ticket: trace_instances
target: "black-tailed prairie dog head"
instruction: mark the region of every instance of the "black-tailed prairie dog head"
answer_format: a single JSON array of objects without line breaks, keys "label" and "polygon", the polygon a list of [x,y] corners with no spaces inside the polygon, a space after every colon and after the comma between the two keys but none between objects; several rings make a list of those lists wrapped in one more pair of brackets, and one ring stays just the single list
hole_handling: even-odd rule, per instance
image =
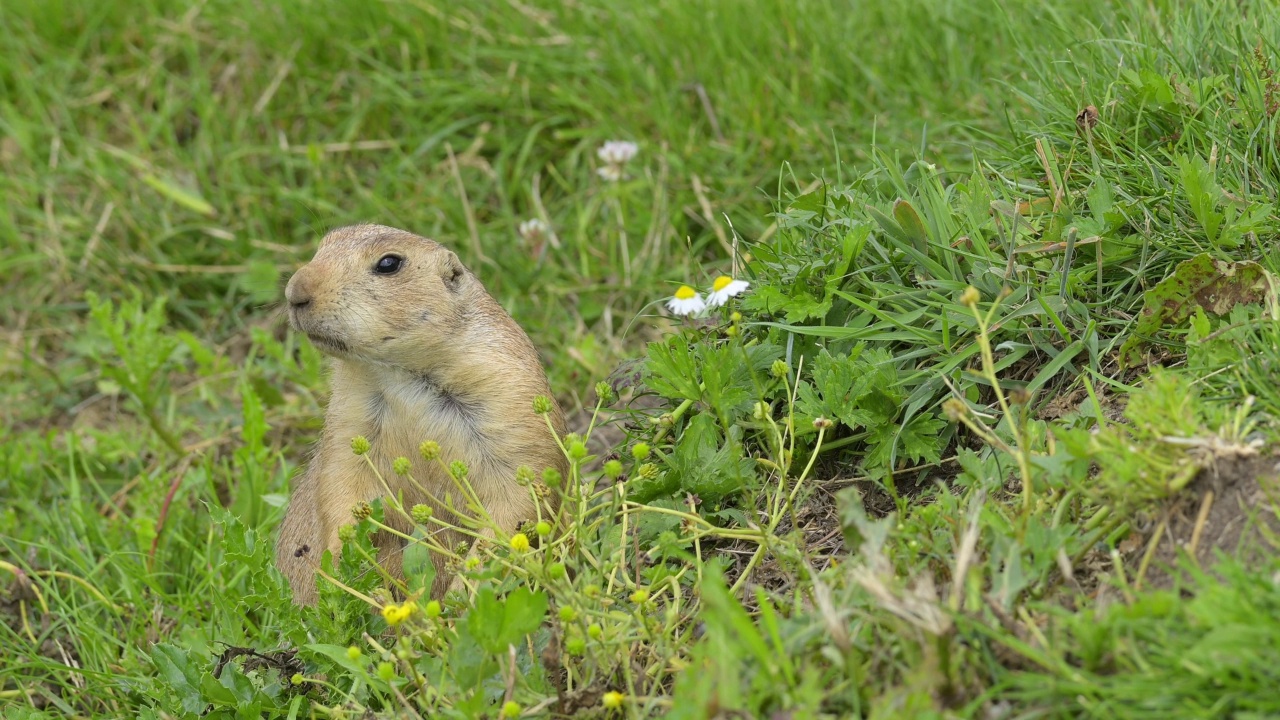
[{"label": "black-tailed prairie dog head", "polygon": [[420,368],[431,359],[433,349],[444,351],[457,341],[460,327],[488,295],[454,253],[436,242],[399,229],[376,225],[362,225],[335,229],[324,237],[314,258],[294,274],[285,289],[290,323],[295,330],[306,334],[319,349],[334,356],[408,368]]}]

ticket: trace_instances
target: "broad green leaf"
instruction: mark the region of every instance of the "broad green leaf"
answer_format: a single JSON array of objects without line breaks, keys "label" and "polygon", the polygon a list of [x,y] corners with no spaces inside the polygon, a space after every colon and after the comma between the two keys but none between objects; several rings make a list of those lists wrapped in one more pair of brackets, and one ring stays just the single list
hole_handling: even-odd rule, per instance
[{"label": "broad green leaf", "polygon": [[675,451],[668,459],[671,474],[682,491],[696,494],[704,499],[713,501],[737,491],[749,480],[754,477],[754,462],[744,454],[740,445],[732,439],[724,439],[713,417],[701,413],[693,417],[687,426],[676,447]]},{"label": "broad green leaf", "polygon": [[477,594],[475,605],[467,615],[466,624],[470,633],[484,650],[492,654],[505,653],[510,645],[519,643],[525,636],[537,630],[545,617],[548,603],[545,593],[535,593],[524,587],[518,588],[500,601],[492,587],[483,587]]},{"label": "broad green leaf", "polygon": [[809,417],[822,416],[837,420],[854,430],[869,423],[873,416],[859,406],[869,391],[873,375],[866,372],[866,366],[857,363],[865,345],[859,344],[853,347],[847,356],[834,357],[825,349],[815,358],[811,376],[813,384],[803,383],[797,388],[801,413]]},{"label": "broad green leaf", "polygon": [[[403,552],[402,561],[402,568],[406,579],[410,584],[411,589],[430,589],[437,573],[432,560],[431,554],[426,545],[420,542],[412,542],[407,544]],[[416,529],[413,536],[420,539],[423,531]]]},{"label": "broad green leaf", "polygon": [[375,678],[371,678],[366,665],[367,659],[352,660],[347,653],[347,647],[331,644],[310,644],[305,646],[306,650],[323,656],[354,675],[360,678],[377,682]]},{"label": "broad green leaf", "polygon": [[912,463],[924,462],[937,462],[940,458],[940,439],[942,431],[947,427],[947,422],[931,414],[923,414],[912,417],[901,426],[891,423],[877,423],[870,428],[871,432],[867,440],[868,450],[863,462],[866,468],[889,468],[899,459],[904,459]]},{"label": "broad green leaf", "polygon": [[159,672],[160,678],[176,693],[183,708],[186,712],[198,714],[204,711],[207,704],[200,691],[201,679],[201,670],[192,667],[186,650],[166,643],[155,643],[150,650],[151,658]]},{"label": "broad green leaf", "polygon": [[1225,215],[1217,209],[1223,197],[1223,192],[1217,182],[1214,171],[1204,159],[1198,156],[1184,157],[1177,158],[1182,188],[1196,219],[1204,229],[1209,243],[1216,243]]},{"label": "broad green leaf", "polygon": [[650,374],[647,382],[655,390],[669,398],[699,400],[702,396],[702,390],[699,386],[699,365],[695,356],[687,342],[677,335],[664,342],[650,343],[648,347],[648,360],[646,366]]},{"label": "broad green leaf", "polygon": [[787,212],[797,211],[810,212],[816,214],[820,214],[824,208],[826,203],[828,189],[825,185],[810,192],[797,197],[788,205]]},{"label": "broad green leaf", "polygon": [[1207,252],[1180,263],[1171,275],[1144,294],[1144,308],[1133,331],[1120,350],[1121,364],[1132,365],[1142,362],[1140,348],[1163,328],[1184,322],[1199,308],[1213,315],[1225,315],[1238,304],[1265,304],[1273,314],[1277,314],[1277,278],[1258,263],[1249,261],[1231,262],[1213,259]]},{"label": "broad green leaf", "polygon": [[504,646],[516,643],[539,628],[546,616],[548,605],[548,598],[544,592],[534,592],[526,587],[520,587],[508,594],[504,602],[504,618],[500,636]]},{"label": "broad green leaf", "polygon": [[913,206],[907,200],[899,199],[893,203],[893,215],[903,232],[916,250],[922,253],[927,252],[928,233],[919,215]]}]

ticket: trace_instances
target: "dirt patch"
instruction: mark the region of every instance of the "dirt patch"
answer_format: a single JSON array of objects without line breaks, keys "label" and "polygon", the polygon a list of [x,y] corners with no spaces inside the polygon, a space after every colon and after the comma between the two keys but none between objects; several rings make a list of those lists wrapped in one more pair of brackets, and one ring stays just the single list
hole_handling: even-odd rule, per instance
[{"label": "dirt patch", "polygon": [[1174,502],[1151,533],[1162,533],[1143,584],[1148,587],[1167,588],[1174,586],[1186,572],[1180,565],[1180,556],[1185,554],[1202,569],[1211,569],[1224,554],[1254,566],[1280,551],[1280,455],[1261,455],[1250,457],[1223,459],[1203,471]]}]

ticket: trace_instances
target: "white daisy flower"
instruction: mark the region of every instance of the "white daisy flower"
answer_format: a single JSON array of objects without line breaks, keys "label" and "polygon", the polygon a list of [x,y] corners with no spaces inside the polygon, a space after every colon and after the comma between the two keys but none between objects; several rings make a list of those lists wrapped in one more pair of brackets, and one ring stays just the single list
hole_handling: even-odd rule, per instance
[{"label": "white daisy flower", "polygon": [[638,152],[638,144],[627,141],[608,141],[596,151],[599,159],[609,165],[621,166],[631,160]]},{"label": "white daisy flower", "polygon": [[680,316],[695,314],[705,309],[706,304],[698,292],[688,285],[683,285],[678,289],[673,297],[667,303],[668,309],[674,314]]},{"label": "white daisy flower", "polygon": [[520,236],[527,241],[538,239],[546,235],[548,228],[546,224],[540,219],[534,218],[519,223],[518,230]]},{"label": "white daisy flower", "polygon": [[742,280],[736,280],[728,276],[719,276],[713,284],[712,291],[708,294],[706,305],[712,308],[724,305],[729,298],[739,295],[749,287],[749,282]]}]

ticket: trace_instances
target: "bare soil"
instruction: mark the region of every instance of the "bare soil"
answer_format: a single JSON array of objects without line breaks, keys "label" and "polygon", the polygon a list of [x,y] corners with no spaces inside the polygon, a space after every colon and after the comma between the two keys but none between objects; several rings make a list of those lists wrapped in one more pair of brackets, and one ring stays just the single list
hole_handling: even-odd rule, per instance
[{"label": "bare soil", "polygon": [[1150,538],[1161,532],[1144,584],[1149,587],[1167,588],[1177,586],[1187,573],[1185,565],[1189,560],[1202,569],[1210,570],[1224,557],[1233,557],[1253,566],[1280,552],[1280,455],[1257,455],[1251,457],[1223,458],[1204,470],[1167,508],[1165,516],[1149,532]]}]

